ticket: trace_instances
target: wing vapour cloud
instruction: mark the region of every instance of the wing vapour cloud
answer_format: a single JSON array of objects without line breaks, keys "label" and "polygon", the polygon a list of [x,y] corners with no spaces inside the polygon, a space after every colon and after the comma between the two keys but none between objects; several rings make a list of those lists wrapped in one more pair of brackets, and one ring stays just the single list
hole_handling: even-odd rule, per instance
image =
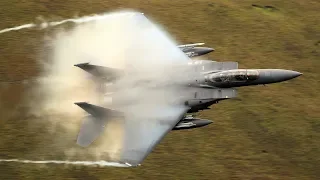
[{"label": "wing vapour cloud", "polygon": [[[50,44],[50,49],[44,51],[50,59],[41,59],[46,62],[43,67],[43,72],[40,77],[38,85],[34,90],[35,97],[42,96],[29,102],[36,103],[30,107],[38,107],[31,111],[42,117],[52,117],[47,119],[54,124],[60,124],[70,133],[75,137],[78,132],[78,127],[81,122],[84,112],[73,103],[84,101],[94,104],[99,105],[99,97],[94,89],[94,85],[86,78],[88,74],[73,65],[90,61],[91,64],[113,68],[119,68],[125,71],[126,75],[114,84],[117,93],[113,96],[113,107],[126,112],[128,116],[141,117],[141,122],[151,120],[155,119],[152,112],[159,107],[171,107],[183,98],[184,89],[174,84],[188,80],[184,78],[184,73],[178,69],[172,68],[177,64],[185,63],[191,60],[175,46],[178,45],[174,41],[164,30],[140,13],[136,12],[129,12],[121,11],[102,15],[104,18],[80,24],[77,24],[74,28],[66,30],[58,31],[48,43]],[[97,156],[107,154],[114,158],[119,150],[123,147],[125,133],[123,128],[119,128],[117,122],[115,126],[109,124],[101,141],[92,151]],[[166,110],[160,112],[165,116]],[[89,61],[87,57],[93,57]],[[64,117],[62,120],[60,116]]]},{"label": "wing vapour cloud", "polygon": [[[180,120],[181,116],[186,112],[183,103],[178,103],[186,97],[184,87],[180,86],[179,80],[183,82],[189,79],[183,79],[182,70],[173,67],[183,64],[185,65],[190,60],[162,30],[140,13],[136,13],[132,18],[130,30],[135,33],[128,39],[127,47],[124,51],[127,56],[124,70],[127,74],[114,84],[116,90],[113,96],[113,102],[112,106],[124,112],[126,117],[123,127],[122,147],[120,147],[118,161],[126,161],[135,164],[140,163],[145,157],[163,137]],[[143,81],[147,83],[139,83]]]}]

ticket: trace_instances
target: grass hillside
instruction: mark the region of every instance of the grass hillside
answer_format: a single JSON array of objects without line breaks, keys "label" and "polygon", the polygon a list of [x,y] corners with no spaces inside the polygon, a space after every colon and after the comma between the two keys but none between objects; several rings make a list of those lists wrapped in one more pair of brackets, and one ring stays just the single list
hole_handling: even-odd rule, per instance
[{"label": "grass hillside", "polygon": [[[304,75],[290,81],[272,85],[240,88],[238,98],[225,101],[213,106],[211,110],[200,112],[197,116],[214,120],[213,124],[203,128],[169,133],[143,163],[140,168],[106,168],[52,165],[36,165],[9,163],[0,163],[0,179],[64,179],[68,180],[131,179],[248,179],[256,180],[287,179],[293,180],[314,179],[320,178],[320,52],[320,2],[315,0],[304,1],[292,0],[281,1],[271,0],[245,0],[241,1],[223,0],[196,0],[192,1],[174,0],[65,0],[31,0],[25,1],[11,0],[0,2],[0,29],[33,22],[40,15],[51,20],[60,20],[66,18],[110,11],[126,8],[134,9],[144,12],[146,16],[159,23],[180,43],[205,42],[207,46],[214,47],[216,51],[203,58],[221,61],[238,61],[240,68],[273,68],[290,69],[302,72]],[[45,122],[26,115],[26,110],[22,103],[29,86],[24,82],[37,76],[40,68],[36,62],[38,49],[45,32],[34,30],[24,30],[0,34],[0,159],[10,158],[31,159],[64,159],[63,150],[68,147],[75,146],[75,137],[64,136],[66,132],[60,131],[49,135]],[[70,144],[49,141],[54,136],[60,136],[72,143]]]}]

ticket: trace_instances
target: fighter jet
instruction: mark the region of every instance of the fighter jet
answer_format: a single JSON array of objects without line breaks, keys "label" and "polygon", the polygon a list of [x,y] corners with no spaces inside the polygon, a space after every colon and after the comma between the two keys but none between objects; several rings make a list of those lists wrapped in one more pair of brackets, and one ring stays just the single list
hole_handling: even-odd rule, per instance
[{"label": "fighter jet", "polygon": [[[116,117],[120,117],[124,118],[124,134],[123,147],[120,152],[119,161],[127,167],[136,166],[140,165],[147,156],[162,139],[166,134],[172,130],[177,130],[200,127],[210,124],[211,120],[199,119],[189,116],[185,116],[186,113],[196,112],[207,109],[212,105],[220,101],[236,97],[237,93],[237,87],[271,84],[289,80],[302,75],[302,73],[295,71],[280,69],[238,69],[238,62],[219,62],[207,60],[191,60],[182,66],[186,70],[192,74],[189,80],[180,84],[181,90],[182,101],[178,101],[178,104],[167,105],[163,107],[160,106],[145,112],[152,115],[152,120],[148,119],[144,116],[134,114],[130,115],[126,114],[123,109],[112,109],[93,105],[86,102],[80,102],[74,103],[90,114],[88,115],[83,124],[77,140],[78,145],[86,147],[91,144],[102,132],[108,118]],[[124,75],[122,70],[82,63],[74,65],[84,70],[96,77],[105,80],[102,82],[111,81],[116,81]],[[188,75],[183,73],[177,73],[180,75]]]},{"label": "fighter jet", "polygon": [[191,58],[194,57],[201,56],[209,53],[215,50],[213,48],[205,47],[197,47],[195,46],[200,46],[206,44],[204,43],[193,43],[195,44],[190,44],[178,45],[177,47],[181,49],[187,56]]}]

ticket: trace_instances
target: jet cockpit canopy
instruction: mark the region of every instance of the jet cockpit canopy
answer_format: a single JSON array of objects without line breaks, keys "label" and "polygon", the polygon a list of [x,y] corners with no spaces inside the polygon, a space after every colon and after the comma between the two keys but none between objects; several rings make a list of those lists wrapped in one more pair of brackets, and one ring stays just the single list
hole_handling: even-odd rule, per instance
[{"label": "jet cockpit canopy", "polygon": [[259,78],[259,71],[255,70],[245,70],[237,69],[235,70],[231,70],[219,72],[212,74],[210,78],[209,78],[211,82],[219,83],[228,82],[244,82],[251,81],[255,80]]}]

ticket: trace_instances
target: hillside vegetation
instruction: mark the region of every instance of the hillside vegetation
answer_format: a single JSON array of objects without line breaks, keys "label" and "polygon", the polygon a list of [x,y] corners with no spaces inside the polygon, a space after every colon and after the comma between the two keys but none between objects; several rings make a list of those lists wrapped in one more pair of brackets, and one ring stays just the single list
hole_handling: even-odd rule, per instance
[{"label": "hillside vegetation", "polygon": [[[320,175],[320,56],[320,2],[315,0],[304,1],[292,0],[281,1],[271,0],[244,0],[240,1],[224,0],[195,0],[191,1],[175,0],[90,0],[54,0],[25,0],[0,1],[0,29],[33,22],[37,16],[41,15],[47,19],[56,20],[67,18],[128,8],[140,11],[163,27],[180,43],[205,42],[207,46],[214,47],[216,51],[203,58],[221,61],[238,61],[240,68],[278,68],[295,70],[304,73],[300,77],[290,81],[272,85],[240,88],[238,98],[225,101],[213,106],[211,110],[200,112],[197,116],[213,120],[213,124],[203,128],[169,133],[143,163],[140,168],[106,168],[52,165],[35,165],[11,163],[0,163],[0,179],[64,179],[68,180],[127,179],[260,179],[268,180],[275,179],[318,179]],[[12,158],[27,159],[65,159],[63,151],[67,148],[76,147],[75,140],[76,136],[65,136],[67,132],[57,131],[50,135],[45,120],[27,116],[23,101],[29,87],[24,81],[38,76],[40,67],[36,60],[45,32],[37,30],[24,30],[0,34],[0,159]],[[52,141],[52,137],[62,137],[66,142]]]}]

